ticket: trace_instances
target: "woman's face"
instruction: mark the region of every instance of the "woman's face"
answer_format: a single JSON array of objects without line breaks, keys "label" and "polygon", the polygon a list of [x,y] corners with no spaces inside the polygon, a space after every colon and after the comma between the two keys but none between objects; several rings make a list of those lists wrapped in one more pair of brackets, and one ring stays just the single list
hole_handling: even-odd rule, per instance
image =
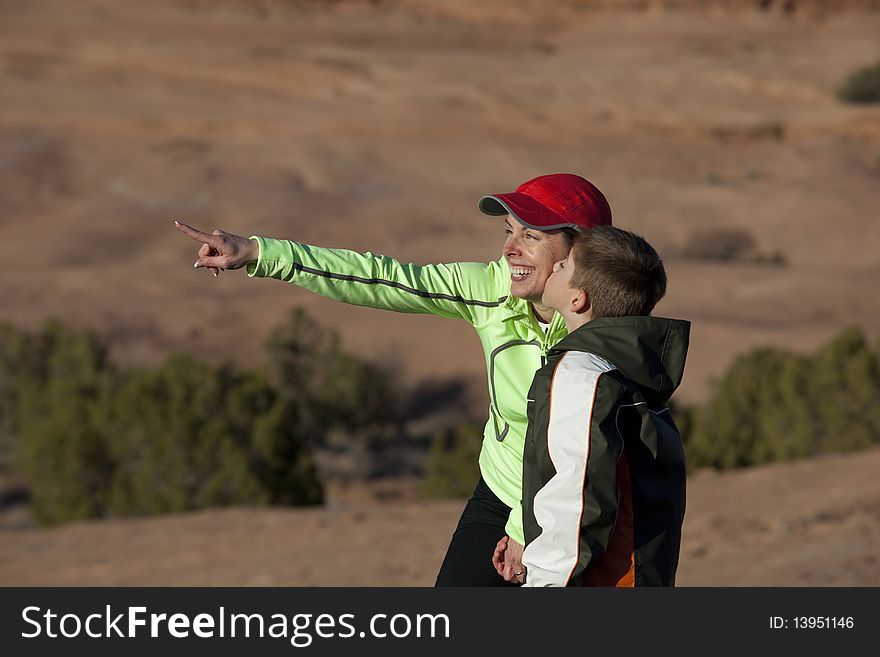
[{"label": "woman's face", "polygon": [[541,231],[525,227],[509,215],[505,220],[506,239],[503,249],[503,255],[507,261],[511,271],[511,294],[531,302],[539,306],[546,282],[552,272],[555,263],[568,257],[569,248],[560,230]]}]

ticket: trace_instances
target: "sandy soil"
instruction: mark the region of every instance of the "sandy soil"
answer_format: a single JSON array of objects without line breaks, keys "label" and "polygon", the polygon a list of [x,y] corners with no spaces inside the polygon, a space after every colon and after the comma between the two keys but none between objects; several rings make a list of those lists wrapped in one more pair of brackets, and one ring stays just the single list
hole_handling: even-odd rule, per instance
[{"label": "sandy soil", "polygon": [[[872,3],[787,3],[729,2],[561,2],[551,10],[538,2],[254,2],[207,0],[9,2],[0,3],[0,203],[4,232],[0,254],[6,272],[0,319],[31,326],[53,316],[111,337],[123,358],[147,362],[175,349],[249,364],[262,357],[263,337],[298,303],[339,329],[350,348],[398,357],[408,378],[461,377],[476,383],[475,409],[485,408],[480,349],[468,326],[426,317],[395,318],[384,312],[340,306],[278,282],[248,280],[240,271],[215,280],[190,268],[195,249],[170,226],[174,216],[199,226],[386,253],[407,261],[486,260],[499,256],[501,227],[475,210],[476,200],[545,171],[582,172],[608,193],[618,225],[645,233],[667,259],[671,287],[658,312],[694,320],[692,349],[680,400],[699,400],[735,355],[762,343],[809,350],[848,324],[880,333],[880,300],[874,288],[880,269],[880,242],[880,108],[842,105],[834,93],[849,71],[877,60],[880,14]],[[693,262],[675,256],[693,232],[708,227],[742,228],[751,233],[761,254],[782,253],[787,266]],[[596,11],[596,7],[646,6],[648,11]]]},{"label": "sandy soil", "polygon": [[[83,522],[50,529],[0,527],[0,585],[132,585],[431,586],[464,501],[427,502],[411,499],[412,487],[403,482],[395,488],[338,490],[326,508],[294,509],[233,508],[154,518]],[[682,586],[880,586],[880,478],[880,448],[858,454],[829,457],[720,474],[701,470],[690,479],[678,582]],[[378,501],[377,492],[384,498],[397,494],[402,499]]]}]

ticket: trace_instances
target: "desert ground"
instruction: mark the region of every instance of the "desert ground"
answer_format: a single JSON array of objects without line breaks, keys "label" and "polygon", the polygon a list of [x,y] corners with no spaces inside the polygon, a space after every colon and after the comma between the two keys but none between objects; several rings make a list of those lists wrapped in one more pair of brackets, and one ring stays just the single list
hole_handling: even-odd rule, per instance
[{"label": "desert ground", "polygon": [[[555,10],[536,2],[253,2],[237,1],[0,2],[0,197],[4,234],[0,250],[6,273],[0,319],[31,327],[52,316],[110,337],[120,357],[147,362],[176,349],[247,364],[261,358],[264,337],[298,304],[339,330],[351,349],[397,357],[411,379],[460,377],[476,382],[475,408],[484,409],[484,364],[469,326],[428,317],[393,318],[384,312],[338,305],[279,282],[250,280],[240,271],[215,279],[191,268],[196,248],[172,227],[174,217],[200,227],[384,253],[405,261],[490,260],[500,256],[501,224],[475,209],[480,195],[508,190],[539,173],[573,170],[593,180],[609,197],[617,225],[643,233],[667,259],[670,290],[657,312],[694,321],[692,346],[680,401],[700,400],[735,355],[761,343],[809,350],[851,323],[880,334],[880,299],[874,287],[880,271],[880,109],[839,103],[834,92],[850,72],[879,58],[880,14],[869,3],[804,2],[792,13],[757,3],[689,2],[667,10],[658,1],[645,11],[598,11],[595,7],[634,6],[635,2],[559,3]],[[676,257],[691,236],[709,227],[747,230],[761,254],[781,253],[787,265],[702,261]]]},{"label": "desert ground", "polygon": [[[327,507],[310,509],[234,508],[142,519],[82,522],[51,529],[8,526],[0,531],[0,581],[3,585],[268,586],[431,586],[465,500],[428,502],[412,499],[404,482],[390,487],[337,490]],[[677,585],[687,586],[880,586],[880,451],[876,448],[860,454],[827,457],[725,473],[699,472],[690,479]]]},{"label": "desert ground", "polygon": [[[880,60],[880,2],[582,0],[549,4],[531,0],[370,1],[128,0],[0,0],[0,261],[4,266],[0,320],[32,328],[51,318],[100,333],[124,362],[151,363],[175,350],[246,366],[261,360],[267,334],[298,304],[337,330],[350,350],[395,360],[406,382],[459,379],[472,389],[469,413],[478,416],[487,406],[481,350],[469,326],[431,317],[404,317],[330,302],[281,282],[192,270],[196,247],[172,227],[173,218],[201,227],[382,253],[413,262],[498,259],[504,234],[499,221],[479,214],[475,202],[484,194],[507,191],[541,172],[574,171],[594,181],[609,197],[616,225],[644,234],[664,256],[671,283],[657,313],[693,321],[691,348],[679,403],[700,403],[735,356],[762,344],[810,351],[846,326],[856,325],[874,340],[880,333],[880,107],[839,102],[835,92],[850,72]],[[463,502],[418,502],[401,481],[397,499],[378,503],[371,487],[335,491],[326,509],[230,509],[163,518],[81,523],[44,531],[13,519],[0,528],[0,584],[430,584]],[[725,474],[697,473],[691,483],[680,584],[878,584],[878,451]],[[749,235],[754,247],[730,260],[694,258],[692,248],[731,228]]]}]

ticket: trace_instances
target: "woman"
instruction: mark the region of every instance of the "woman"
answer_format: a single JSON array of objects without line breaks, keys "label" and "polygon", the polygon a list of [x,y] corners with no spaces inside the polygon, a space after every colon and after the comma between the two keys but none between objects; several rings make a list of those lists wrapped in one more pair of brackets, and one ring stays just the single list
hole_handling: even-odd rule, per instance
[{"label": "woman", "polygon": [[490,405],[479,462],[482,475],[455,531],[435,585],[440,586],[507,586],[492,564],[492,555],[501,537],[511,537],[505,553],[506,568],[514,574],[520,571],[523,539],[521,506],[522,454],[526,423],[526,398],[535,371],[544,363],[548,349],[566,334],[565,322],[551,309],[541,304],[543,289],[556,261],[566,259],[575,231],[611,224],[611,210],[604,196],[591,182],[572,174],[550,174],[528,180],[511,193],[483,196],[478,205],[483,214],[504,216],[506,236],[500,260],[491,263],[403,264],[384,256],[311,246],[294,242],[256,237],[246,238],[219,231],[209,234],[175,222],[180,231],[202,243],[195,266],[207,268],[217,275],[220,269],[247,268],[249,276],[277,278],[347,303],[402,312],[427,313],[468,321],[480,336],[486,361]]}]

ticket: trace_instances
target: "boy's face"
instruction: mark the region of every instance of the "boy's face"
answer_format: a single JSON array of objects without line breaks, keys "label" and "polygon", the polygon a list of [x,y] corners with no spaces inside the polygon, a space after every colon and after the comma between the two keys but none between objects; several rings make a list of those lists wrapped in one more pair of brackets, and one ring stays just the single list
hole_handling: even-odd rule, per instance
[{"label": "boy's face", "polygon": [[560,312],[569,309],[572,302],[578,295],[580,291],[570,288],[570,280],[575,265],[573,259],[571,251],[566,258],[555,263],[551,274],[547,280],[542,297],[542,304]]}]

